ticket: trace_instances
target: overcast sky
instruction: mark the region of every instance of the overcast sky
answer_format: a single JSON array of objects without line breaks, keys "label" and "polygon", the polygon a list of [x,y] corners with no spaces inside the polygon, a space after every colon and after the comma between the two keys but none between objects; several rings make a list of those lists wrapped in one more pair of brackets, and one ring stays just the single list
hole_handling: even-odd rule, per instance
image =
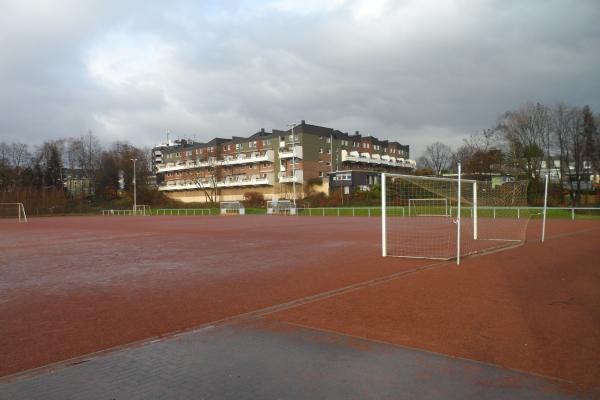
[{"label": "overcast sky", "polygon": [[468,134],[493,126],[499,114],[527,102],[589,104],[595,112],[600,111],[600,0],[483,1],[479,0],[318,0],[226,1],[0,0],[0,141],[18,141],[37,144],[49,139],[81,135],[91,130],[105,143],[123,139],[140,146],[150,146],[164,140],[167,128],[172,138],[187,137],[206,140],[216,136],[248,135],[260,129],[284,128],[287,123],[301,120],[350,132],[355,130],[411,145],[411,157],[418,157],[426,144],[439,140],[455,147]]}]

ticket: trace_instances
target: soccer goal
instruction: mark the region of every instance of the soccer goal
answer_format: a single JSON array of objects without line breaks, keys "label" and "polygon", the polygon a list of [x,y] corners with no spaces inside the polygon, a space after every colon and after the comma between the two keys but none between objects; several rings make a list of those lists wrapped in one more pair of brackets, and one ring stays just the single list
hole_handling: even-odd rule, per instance
[{"label": "soccer goal", "polygon": [[244,215],[245,213],[245,208],[243,204],[241,202],[237,201],[225,201],[220,203],[220,211],[221,215]]},{"label": "soccer goal", "polygon": [[518,215],[518,207],[527,206],[527,181],[515,181],[495,185],[490,181],[479,181],[460,178],[426,177],[383,173],[382,178],[382,256],[437,259],[445,260],[454,259],[459,263],[462,256],[518,245],[525,241],[525,233],[529,218]]},{"label": "soccer goal", "polygon": [[9,220],[15,220],[18,222],[27,222],[27,218],[25,210],[23,203],[0,203],[0,219]]},{"label": "soccer goal", "polygon": [[446,198],[416,198],[408,200],[408,216],[449,216],[448,199]]},{"label": "soccer goal", "polygon": [[297,215],[297,210],[295,204],[290,200],[273,200],[271,201],[267,201],[267,215]]}]

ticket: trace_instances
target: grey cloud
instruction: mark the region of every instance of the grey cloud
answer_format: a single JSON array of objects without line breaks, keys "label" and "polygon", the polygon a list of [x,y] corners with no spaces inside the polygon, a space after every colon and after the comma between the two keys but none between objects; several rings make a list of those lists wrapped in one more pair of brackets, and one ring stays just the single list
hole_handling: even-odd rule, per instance
[{"label": "grey cloud", "polygon": [[441,1],[387,1],[377,13],[362,15],[356,10],[368,3],[357,1],[311,3],[307,12],[301,12],[302,2],[257,2],[247,1],[202,3],[180,1],[168,3],[124,2],[59,2],[55,10],[36,10],[34,5],[5,13],[0,19],[0,41],[0,79],[0,140],[40,141],[58,136],[75,136],[92,129],[105,141],[121,139],[148,146],[163,139],[166,128],[176,136],[194,136],[201,141],[217,135],[246,135],[260,128],[282,128],[288,122],[302,119],[348,131],[358,130],[410,144],[415,158],[428,143],[438,139],[456,146],[465,135],[494,124],[497,115],[528,101],[584,103],[600,112],[598,69],[600,65],[600,7],[596,1]]}]

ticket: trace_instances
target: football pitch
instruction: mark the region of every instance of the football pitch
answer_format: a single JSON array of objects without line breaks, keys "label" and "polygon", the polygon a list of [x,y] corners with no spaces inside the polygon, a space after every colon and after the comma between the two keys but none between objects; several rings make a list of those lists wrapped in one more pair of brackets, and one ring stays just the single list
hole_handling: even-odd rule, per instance
[{"label": "football pitch", "polygon": [[[234,216],[58,217],[32,218],[28,224],[0,223],[0,398],[87,398],[108,398],[146,388],[130,383],[166,379],[174,392],[163,393],[155,398],[174,398],[192,382],[198,398],[316,398],[452,398],[585,398],[600,395],[600,221],[592,220],[549,219],[545,243],[539,243],[540,220],[529,221],[526,243],[506,250],[467,257],[457,266],[454,261],[382,257],[380,218],[260,216]],[[108,377],[127,366],[120,375],[145,373],[130,380]],[[82,397],[73,395],[85,381],[90,383]],[[107,382],[121,382],[108,392]]]}]

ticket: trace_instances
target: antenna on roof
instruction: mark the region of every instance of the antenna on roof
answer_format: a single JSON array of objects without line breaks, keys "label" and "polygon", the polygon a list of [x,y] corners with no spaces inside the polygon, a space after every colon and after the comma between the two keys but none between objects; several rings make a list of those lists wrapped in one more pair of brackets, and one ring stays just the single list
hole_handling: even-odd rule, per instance
[{"label": "antenna on roof", "polygon": [[167,143],[169,142],[169,136],[170,134],[168,128],[166,129]]}]

